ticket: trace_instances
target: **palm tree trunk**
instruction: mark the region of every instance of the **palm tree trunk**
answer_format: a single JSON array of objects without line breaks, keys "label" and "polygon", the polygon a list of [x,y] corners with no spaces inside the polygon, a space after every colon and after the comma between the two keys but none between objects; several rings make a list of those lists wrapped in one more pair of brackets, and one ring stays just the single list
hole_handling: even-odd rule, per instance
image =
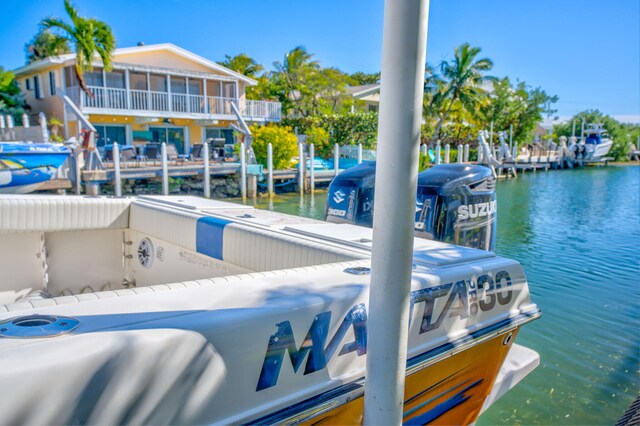
[{"label": "palm tree trunk", "polygon": [[89,97],[93,99],[94,95],[88,87],[84,78],[83,74],[80,69],[77,60],[74,68],[75,74],[81,88]]},{"label": "palm tree trunk", "polygon": [[449,106],[440,120],[439,120],[438,124],[434,133],[434,137],[432,141],[433,143],[437,142],[438,139],[440,134],[441,129],[448,115],[449,114],[456,99],[456,95],[454,95]]}]

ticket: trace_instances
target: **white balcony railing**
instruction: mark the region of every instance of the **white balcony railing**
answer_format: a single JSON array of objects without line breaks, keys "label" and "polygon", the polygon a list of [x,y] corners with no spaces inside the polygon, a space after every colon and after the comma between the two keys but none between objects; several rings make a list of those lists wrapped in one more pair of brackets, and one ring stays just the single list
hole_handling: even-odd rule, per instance
[{"label": "white balcony railing", "polygon": [[[224,97],[180,94],[155,91],[139,90],[130,90],[115,88],[108,88],[93,86],[88,86],[94,96],[89,96],[77,86],[68,88],[64,91],[71,98],[74,103],[82,108],[113,110],[125,110],[159,112],[167,112],[202,115],[233,115],[232,102],[238,102],[236,98]],[[253,119],[260,119],[274,121],[281,120],[281,104],[276,102],[248,100],[240,104],[240,110],[243,116]]]},{"label": "white balcony railing", "polygon": [[265,118],[268,120],[280,121],[281,117],[281,104],[278,102],[247,100],[246,99],[244,107],[241,111],[242,115],[248,117]]}]

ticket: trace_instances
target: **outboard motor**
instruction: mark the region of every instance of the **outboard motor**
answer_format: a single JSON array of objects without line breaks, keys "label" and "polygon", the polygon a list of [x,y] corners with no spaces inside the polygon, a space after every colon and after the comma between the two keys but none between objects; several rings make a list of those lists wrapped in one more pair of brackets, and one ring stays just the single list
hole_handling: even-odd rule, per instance
[{"label": "outboard motor", "polygon": [[[496,181],[491,170],[484,166],[455,164],[446,164],[433,167],[419,174],[416,201],[415,236],[485,250],[495,250],[495,241],[497,212],[495,188]],[[330,185],[325,217],[327,221],[335,223],[348,223],[371,227],[373,222],[373,204],[375,173],[375,162],[367,162],[347,170],[336,177]]]},{"label": "outboard motor", "polygon": [[347,169],[334,178],[329,187],[328,193],[328,197],[325,209],[325,220],[330,222],[339,223],[349,223],[368,227],[372,227],[373,223],[373,205],[376,161],[366,161],[357,166]]}]

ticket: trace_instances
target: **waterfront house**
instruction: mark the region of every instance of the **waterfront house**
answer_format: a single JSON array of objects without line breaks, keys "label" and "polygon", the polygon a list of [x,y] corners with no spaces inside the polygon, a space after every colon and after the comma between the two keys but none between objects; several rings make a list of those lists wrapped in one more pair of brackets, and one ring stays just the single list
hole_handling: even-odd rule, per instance
[{"label": "waterfront house", "polygon": [[223,138],[229,142],[233,140],[233,126],[239,119],[233,110],[232,103],[236,105],[243,119],[249,123],[262,123],[280,120],[280,103],[246,99],[245,87],[256,85],[256,81],[170,43],[116,49],[113,54],[113,70],[106,72],[100,61],[96,60],[93,71],[83,74],[93,96],[88,95],[79,86],[74,72],[75,54],[67,54],[36,61],[14,71],[34,115],[43,112],[64,122],[65,137],[78,136],[78,121],[69,108],[65,108],[60,95],[66,94],[95,127],[99,135],[96,142],[99,147],[115,142],[122,144],[144,144],[150,142],[165,142],[175,144],[179,153],[188,153],[191,147],[206,140]]},{"label": "waterfront house", "polygon": [[358,101],[357,104],[352,107],[352,112],[359,110],[365,112],[378,112],[380,99],[380,84],[367,84],[369,85],[347,86],[346,93]]}]

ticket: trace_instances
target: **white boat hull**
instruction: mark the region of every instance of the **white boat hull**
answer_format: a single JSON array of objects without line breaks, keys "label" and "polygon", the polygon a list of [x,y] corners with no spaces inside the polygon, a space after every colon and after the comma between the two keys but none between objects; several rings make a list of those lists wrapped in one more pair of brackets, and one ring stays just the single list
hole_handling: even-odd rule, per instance
[{"label": "white boat hull", "polygon": [[[0,420],[4,423],[137,423],[202,424],[315,422],[340,423],[361,421],[365,370],[369,280],[371,229],[343,224],[330,224],[221,202],[187,197],[94,198],[42,196],[0,196],[0,296],[3,300],[0,306],[0,358]],[[405,422],[474,423],[490,394],[520,326],[540,316],[538,308],[531,303],[525,276],[519,264],[488,252],[415,238],[405,402]],[[61,335],[47,337],[43,334],[62,328]]]},{"label": "white boat hull", "polygon": [[585,156],[591,159],[597,159],[606,157],[612,147],[613,143],[610,139],[605,139],[602,143],[595,145],[591,145],[589,144],[585,145],[586,152]]}]

